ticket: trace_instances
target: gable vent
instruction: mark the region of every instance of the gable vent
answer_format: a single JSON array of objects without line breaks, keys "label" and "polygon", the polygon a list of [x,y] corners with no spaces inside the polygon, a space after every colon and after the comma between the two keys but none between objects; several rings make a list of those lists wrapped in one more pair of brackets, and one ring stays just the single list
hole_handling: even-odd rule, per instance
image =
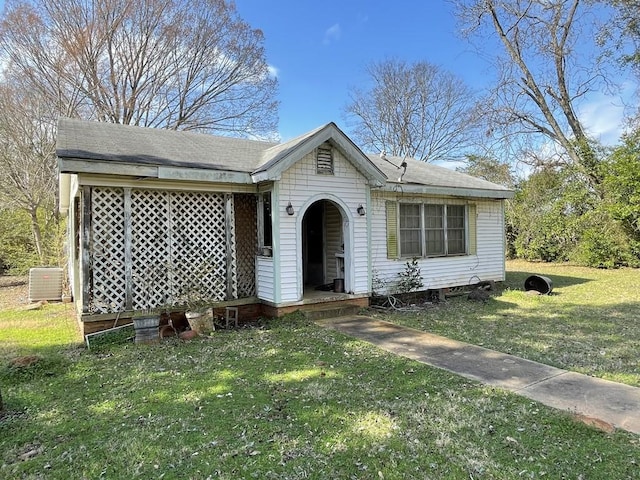
[{"label": "gable vent", "polygon": [[332,175],[334,172],[332,149],[330,145],[325,143],[317,148],[316,158],[317,166],[317,174],[327,174]]}]

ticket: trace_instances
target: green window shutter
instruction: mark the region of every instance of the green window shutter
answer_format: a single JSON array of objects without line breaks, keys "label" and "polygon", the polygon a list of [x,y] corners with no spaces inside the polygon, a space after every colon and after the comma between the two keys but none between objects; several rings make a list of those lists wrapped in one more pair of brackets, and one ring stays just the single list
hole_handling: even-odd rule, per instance
[{"label": "green window shutter", "polygon": [[386,201],[386,216],[387,250],[387,258],[398,258],[398,242],[397,225],[398,221],[397,214],[397,203],[392,201]]},{"label": "green window shutter", "polygon": [[471,203],[468,207],[468,226],[469,230],[468,234],[469,242],[469,247],[468,251],[469,255],[477,255],[477,220],[476,205]]}]

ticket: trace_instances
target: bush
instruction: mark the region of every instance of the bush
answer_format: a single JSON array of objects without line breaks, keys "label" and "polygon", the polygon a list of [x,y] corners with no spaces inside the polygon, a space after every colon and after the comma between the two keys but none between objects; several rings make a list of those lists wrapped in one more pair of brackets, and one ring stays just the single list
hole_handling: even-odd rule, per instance
[{"label": "bush", "polygon": [[46,218],[44,211],[38,217],[42,217],[40,221],[44,253],[44,260],[39,259],[33,237],[29,215],[25,211],[17,209],[11,210],[0,210],[0,273],[8,273],[18,275],[26,274],[30,267],[48,265],[64,265],[62,247],[64,239],[64,224],[58,225],[52,217]]},{"label": "bush", "polygon": [[596,210],[583,218],[580,238],[570,255],[572,261],[585,266],[600,268],[617,268],[623,266],[636,266],[640,263],[632,248],[633,242],[629,242],[626,234],[621,225],[604,212]]}]

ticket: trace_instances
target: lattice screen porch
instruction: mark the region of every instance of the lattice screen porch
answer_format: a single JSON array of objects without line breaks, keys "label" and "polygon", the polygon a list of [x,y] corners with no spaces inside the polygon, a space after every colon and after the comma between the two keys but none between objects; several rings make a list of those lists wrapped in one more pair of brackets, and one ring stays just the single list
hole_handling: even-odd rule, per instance
[{"label": "lattice screen porch", "polygon": [[86,188],[83,194],[86,207],[85,222],[91,223],[84,226],[85,238],[83,244],[89,255],[84,256],[83,274],[85,281],[83,307],[84,313],[113,313],[125,310],[137,310],[184,302],[188,295],[201,297],[213,302],[255,295],[255,282],[254,265],[256,228],[255,221],[255,196],[247,195],[102,187]]}]

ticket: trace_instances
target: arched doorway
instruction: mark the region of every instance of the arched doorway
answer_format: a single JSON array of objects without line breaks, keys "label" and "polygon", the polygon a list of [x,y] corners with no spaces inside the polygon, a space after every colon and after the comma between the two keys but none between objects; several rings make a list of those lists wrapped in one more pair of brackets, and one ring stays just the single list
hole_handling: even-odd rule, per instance
[{"label": "arched doorway", "polygon": [[344,247],[345,241],[343,215],[339,206],[331,200],[322,199],[313,203],[306,209],[302,222],[302,255],[303,291],[312,291],[333,290],[334,279],[345,279]]}]

